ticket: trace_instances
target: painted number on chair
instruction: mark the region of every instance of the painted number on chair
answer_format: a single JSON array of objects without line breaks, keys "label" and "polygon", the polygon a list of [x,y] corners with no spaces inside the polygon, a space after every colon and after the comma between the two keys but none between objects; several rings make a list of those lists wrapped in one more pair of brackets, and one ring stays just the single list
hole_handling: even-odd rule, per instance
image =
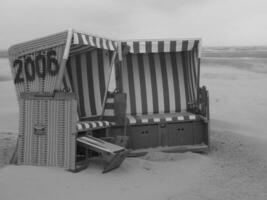
[{"label": "painted number on chair", "polygon": [[[33,59],[31,56],[27,56],[22,59],[18,59],[14,61],[13,66],[16,69],[15,80],[14,79],[15,84],[25,82],[23,81],[29,82],[34,81],[37,75],[40,78],[44,79],[48,74],[52,76],[54,76],[58,74],[59,70],[59,64],[57,59],[56,58],[56,52],[53,50],[49,51],[48,51],[46,55],[40,54],[36,56]],[[25,76],[23,76],[23,71],[25,74]]]}]

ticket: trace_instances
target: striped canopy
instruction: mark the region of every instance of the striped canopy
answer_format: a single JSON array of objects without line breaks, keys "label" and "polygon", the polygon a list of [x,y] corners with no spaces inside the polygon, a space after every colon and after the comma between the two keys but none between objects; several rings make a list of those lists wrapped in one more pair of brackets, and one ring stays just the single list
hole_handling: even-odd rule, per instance
[{"label": "striped canopy", "polygon": [[172,113],[190,110],[191,106],[197,102],[199,81],[199,50],[200,40],[175,40],[139,41],[125,41],[121,44],[123,51],[121,73],[120,80],[121,78],[122,92],[127,93],[127,106],[126,113],[132,115],[138,115],[164,113]]},{"label": "striped canopy", "polygon": [[[36,92],[43,93],[41,92],[51,93],[55,90],[61,69],[65,65],[63,60],[67,60],[69,57],[97,49],[111,52],[117,50],[117,42],[106,38],[91,34],[88,34],[70,29],[69,31],[65,31],[37,39],[15,45],[9,48],[9,58],[16,89],[18,96],[23,92]],[[48,63],[50,66],[50,71],[54,69],[54,63],[57,62],[58,70],[49,74]],[[62,82],[62,88],[66,85],[66,81],[70,80],[65,75]],[[51,62],[47,60],[50,57]]]},{"label": "striped canopy", "polygon": [[199,39],[182,39],[180,40],[140,40],[126,41],[122,41],[122,46],[126,46],[127,45],[129,49],[128,49],[130,53],[135,53],[133,54],[140,53],[149,53],[168,52],[174,52],[189,51],[193,49],[193,48],[197,48],[198,49],[200,41]]},{"label": "striped canopy", "polygon": [[85,52],[80,53],[69,57],[67,64],[67,70],[65,76],[65,80],[69,79],[70,83],[70,88],[77,94],[78,104],[78,112],[80,117],[86,117],[98,115],[101,115],[103,101],[105,92],[108,86],[108,79],[110,75],[111,66],[112,52],[104,49],[93,49],[93,50]]},{"label": "striped canopy", "polygon": [[[17,57],[29,54],[51,48],[66,44],[67,40],[68,31],[64,31],[59,33],[58,33],[40,38],[25,42],[14,45],[9,48],[9,57]],[[75,49],[74,47],[85,45],[88,47],[91,47],[103,49],[114,51],[117,47],[117,43],[115,40],[111,40],[101,36],[97,36],[93,34],[90,34],[72,30],[71,43],[73,50]]]},{"label": "striped canopy", "polygon": [[[69,30],[60,33],[12,46],[9,50],[9,56],[14,79],[18,96],[23,92],[31,92],[52,93],[62,84],[61,88],[69,88],[77,94],[78,98],[78,111],[80,116],[84,117],[101,114],[101,108],[104,94],[108,86],[108,80],[112,58],[115,51],[127,53],[122,55],[122,76],[118,78],[122,85],[121,91],[127,93],[127,114],[134,114],[164,113],[173,112],[179,112],[184,110],[188,110],[188,105],[197,101],[197,90],[199,83],[199,49],[200,39],[146,40],[138,40],[120,41],[112,40],[102,37],[73,30]],[[67,69],[63,76],[62,69],[67,63]]]},{"label": "striped canopy", "polygon": [[114,51],[117,49],[117,43],[115,40],[111,40],[103,37],[96,36],[83,33],[74,31],[73,34],[72,40],[72,44],[70,48],[70,56],[74,55],[75,54],[79,54],[82,52],[90,51],[91,50],[96,48],[105,50]]},{"label": "striped canopy", "polygon": [[115,41],[101,37],[90,35],[78,32],[74,32],[73,35],[73,39],[72,44],[77,45],[87,45],[89,46],[113,51],[116,50],[117,46],[117,44]]}]

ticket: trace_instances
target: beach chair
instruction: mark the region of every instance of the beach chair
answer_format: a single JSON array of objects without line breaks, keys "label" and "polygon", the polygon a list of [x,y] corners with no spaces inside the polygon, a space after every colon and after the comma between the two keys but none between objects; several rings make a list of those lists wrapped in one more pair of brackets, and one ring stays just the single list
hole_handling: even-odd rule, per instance
[{"label": "beach chair", "polygon": [[120,41],[119,45],[120,59],[121,62],[117,64],[116,71],[118,75],[117,82],[117,88],[127,95],[127,106],[126,110],[127,122],[127,134],[129,137],[129,143],[128,147],[135,150],[140,149],[145,149],[153,147],[166,147],[161,150],[170,152],[177,151],[207,151],[209,146],[209,116],[208,93],[205,87],[200,88],[199,84],[200,80],[200,39],[193,39],[175,40],[134,40]]},{"label": "beach chair", "polygon": [[[27,42],[12,46],[9,50],[9,57],[20,109],[19,135],[17,152],[18,156],[18,164],[34,165],[57,166],[64,167],[69,170],[74,171],[81,169],[78,156],[78,149],[80,144],[88,149],[96,151],[101,154],[107,163],[104,168],[104,173],[120,166],[128,151],[125,148],[100,140],[109,138],[110,127],[119,123],[124,116],[123,114],[119,114],[117,119],[116,113],[121,113],[116,101],[120,102],[124,95],[118,93],[108,92],[108,88],[112,71],[112,67],[117,58],[117,43],[116,41],[94,35],[81,32],[70,29],[70,30]],[[86,156],[90,155],[86,152]]]}]

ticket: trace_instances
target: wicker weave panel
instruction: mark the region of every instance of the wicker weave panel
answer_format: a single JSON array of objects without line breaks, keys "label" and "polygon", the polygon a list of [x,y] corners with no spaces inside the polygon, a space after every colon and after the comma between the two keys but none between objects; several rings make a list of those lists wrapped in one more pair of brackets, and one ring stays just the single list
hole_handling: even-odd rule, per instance
[{"label": "wicker weave panel", "polygon": [[[48,52],[54,51],[56,55],[52,57],[57,61],[59,66],[61,65],[63,54],[65,47],[64,43],[60,45],[51,47],[52,48],[45,48],[40,51],[36,51],[29,54],[27,54],[21,57],[13,56],[9,57],[13,79],[15,80],[15,78],[18,74],[19,68],[18,66],[14,67],[14,62],[20,60],[23,64],[21,70],[22,68],[22,70],[19,76],[24,79],[23,80],[22,82],[16,82],[15,85],[17,96],[20,97],[22,93],[27,92],[36,92],[45,93],[43,92],[51,93],[54,91],[55,85],[58,77],[58,73],[54,74],[53,75],[48,72],[48,62],[47,58]],[[27,58],[31,58],[32,62],[34,62],[34,72],[32,72],[32,69],[30,70],[34,77],[33,80],[27,80],[26,76],[25,67],[25,61]],[[44,65],[39,62],[39,66],[42,66],[42,69],[45,68],[45,75],[44,77],[40,77],[36,72],[37,68],[37,63],[36,58],[39,54],[45,56],[46,61],[45,62],[46,64]],[[51,65],[54,67],[53,63]],[[28,66],[27,69],[29,68]]]},{"label": "wicker weave panel", "polygon": [[77,112],[76,113],[77,104],[74,96],[60,94],[53,97],[35,97],[32,95],[23,95],[19,102],[20,108],[20,116],[19,139],[18,158],[19,164],[32,165],[65,167],[67,169],[75,169],[76,141],[75,132],[75,128]]}]

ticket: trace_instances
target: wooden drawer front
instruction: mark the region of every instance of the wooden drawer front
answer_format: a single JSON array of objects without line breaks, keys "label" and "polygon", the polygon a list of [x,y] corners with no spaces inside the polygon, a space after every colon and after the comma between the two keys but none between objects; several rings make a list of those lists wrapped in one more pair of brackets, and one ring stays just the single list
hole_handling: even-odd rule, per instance
[{"label": "wooden drawer front", "polygon": [[194,124],[193,129],[194,134],[195,144],[200,144],[205,143],[205,144],[207,143],[205,139],[205,134],[207,134],[206,129],[207,124],[206,123],[198,122]]},{"label": "wooden drawer front", "polygon": [[178,124],[169,124],[167,125],[168,129],[167,140],[167,145],[170,146],[185,145],[189,145],[194,144],[194,139],[193,132],[192,123],[180,123]]},{"label": "wooden drawer front", "polygon": [[139,149],[146,148],[155,147],[159,146],[158,133],[158,126],[156,125],[149,125],[145,126],[133,126],[129,128],[130,144],[132,149]]},{"label": "wooden drawer front", "polygon": [[159,126],[158,124],[159,136],[159,142],[160,144],[158,145],[163,146],[169,146],[168,142],[169,143],[168,139],[169,141],[168,136],[168,128],[166,124],[160,124]]}]

